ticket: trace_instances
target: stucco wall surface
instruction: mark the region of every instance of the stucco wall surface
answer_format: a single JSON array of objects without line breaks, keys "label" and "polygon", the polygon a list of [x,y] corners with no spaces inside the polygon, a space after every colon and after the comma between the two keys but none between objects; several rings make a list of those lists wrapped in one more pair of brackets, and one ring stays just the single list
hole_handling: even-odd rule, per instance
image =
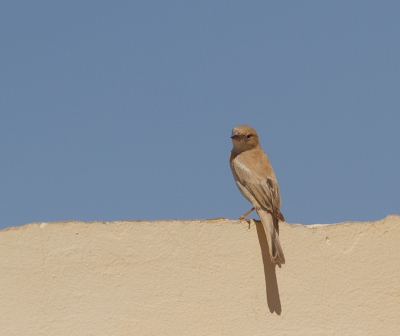
[{"label": "stucco wall surface", "polygon": [[272,335],[400,335],[400,216],[392,215],[378,222],[352,222],[333,225],[317,225],[307,226],[281,223],[281,240],[287,263],[280,268],[272,265],[269,258],[265,234],[259,222],[238,221],[225,219],[180,221],[147,221],[35,223],[0,231],[0,335]]}]

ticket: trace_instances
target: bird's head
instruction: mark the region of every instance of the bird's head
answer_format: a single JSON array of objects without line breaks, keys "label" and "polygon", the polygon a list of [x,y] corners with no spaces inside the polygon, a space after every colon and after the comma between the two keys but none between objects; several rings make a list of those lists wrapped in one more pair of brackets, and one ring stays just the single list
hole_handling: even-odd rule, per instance
[{"label": "bird's head", "polygon": [[246,125],[240,125],[233,128],[231,137],[234,151],[241,152],[252,149],[259,146],[259,141],[257,132],[251,127]]}]

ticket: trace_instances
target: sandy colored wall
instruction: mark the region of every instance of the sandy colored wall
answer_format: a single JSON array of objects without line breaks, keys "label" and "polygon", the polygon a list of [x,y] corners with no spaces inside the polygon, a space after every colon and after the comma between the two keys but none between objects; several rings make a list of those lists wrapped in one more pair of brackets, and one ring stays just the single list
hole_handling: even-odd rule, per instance
[{"label": "sandy colored wall", "polygon": [[254,224],[225,219],[182,221],[83,222],[39,223],[0,231],[0,335],[262,335],[400,335],[400,216],[389,216],[381,221],[308,226],[281,224],[281,240],[287,262],[282,268],[274,267],[269,260],[264,232],[259,223]]}]

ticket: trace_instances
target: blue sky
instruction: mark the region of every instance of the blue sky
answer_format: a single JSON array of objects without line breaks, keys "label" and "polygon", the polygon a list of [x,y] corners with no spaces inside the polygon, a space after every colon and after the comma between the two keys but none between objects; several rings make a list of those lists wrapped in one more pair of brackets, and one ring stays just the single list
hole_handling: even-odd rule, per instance
[{"label": "blue sky", "polygon": [[258,130],[262,146],[270,158],[279,182],[283,203],[281,209],[288,222],[306,224],[377,220],[399,211],[400,203],[400,1],[357,1],[146,1],[9,1],[0,3],[0,154],[0,228],[32,222],[78,220],[192,219],[221,217],[236,218],[251,207],[236,188],[229,168],[228,157],[231,147],[230,130],[237,124],[249,124]]}]

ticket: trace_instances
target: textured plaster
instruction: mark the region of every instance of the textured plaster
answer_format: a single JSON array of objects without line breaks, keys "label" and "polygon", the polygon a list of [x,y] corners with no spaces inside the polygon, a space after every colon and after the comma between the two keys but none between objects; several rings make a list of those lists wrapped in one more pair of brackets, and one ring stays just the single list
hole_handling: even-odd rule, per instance
[{"label": "textured plaster", "polygon": [[262,335],[400,335],[400,216],[392,215],[380,221],[305,226],[282,223],[280,233],[287,263],[280,268],[272,266],[269,259],[266,239],[261,224],[255,221],[249,226],[246,222],[224,219],[181,221],[147,221],[35,223],[0,231],[0,335]]}]

